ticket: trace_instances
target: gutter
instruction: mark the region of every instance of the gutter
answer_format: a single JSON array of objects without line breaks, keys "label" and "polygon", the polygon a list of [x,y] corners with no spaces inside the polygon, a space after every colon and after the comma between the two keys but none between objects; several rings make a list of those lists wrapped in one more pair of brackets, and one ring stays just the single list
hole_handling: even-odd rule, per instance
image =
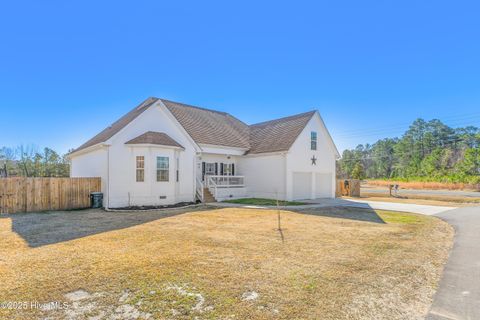
[{"label": "gutter", "polygon": [[102,142],[97,144],[96,144],[83,149],[77,151],[75,150],[68,154],[67,153],[67,158],[71,160],[73,156],[74,157],[77,156],[93,151],[101,149],[101,148],[110,146],[111,145],[104,142]]}]

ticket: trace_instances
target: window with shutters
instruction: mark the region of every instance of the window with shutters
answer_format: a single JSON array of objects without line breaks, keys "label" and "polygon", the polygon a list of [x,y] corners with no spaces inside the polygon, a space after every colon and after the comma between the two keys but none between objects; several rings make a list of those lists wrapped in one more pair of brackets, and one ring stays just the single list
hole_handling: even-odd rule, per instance
[{"label": "window with shutters", "polygon": [[312,131],[311,134],[311,150],[317,150],[317,132]]},{"label": "window with shutters", "polygon": [[214,175],[216,174],[216,170],[215,169],[216,163],[205,163],[205,174],[208,175]]},{"label": "window with shutters", "polygon": [[136,156],[136,182],[144,182],[144,175],[145,165],[144,156]]},{"label": "window with shutters", "polygon": [[157,157],[157,168],[156,173],[158,182],[168,182],[169,180],[169,158],[167,157]]}]

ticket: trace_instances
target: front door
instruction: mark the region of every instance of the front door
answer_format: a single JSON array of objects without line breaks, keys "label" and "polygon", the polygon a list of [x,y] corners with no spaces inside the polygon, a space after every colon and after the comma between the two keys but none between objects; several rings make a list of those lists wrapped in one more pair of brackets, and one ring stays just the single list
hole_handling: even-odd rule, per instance
[{"label": "front door", "polygon": [[205,176],[208,175],[216,175],[217,168],[217,164],[216,163],[212,163],[204,162],[203,165],[203,180],[205,180]]}]

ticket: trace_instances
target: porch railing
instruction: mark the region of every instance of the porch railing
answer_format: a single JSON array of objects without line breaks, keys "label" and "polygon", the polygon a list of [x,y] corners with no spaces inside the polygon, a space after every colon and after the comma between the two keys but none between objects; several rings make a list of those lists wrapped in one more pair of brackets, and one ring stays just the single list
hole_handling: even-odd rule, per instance
[{"label": "porch railing", "polygon": [[196,194],[198,199],[203,203],[204,201],[204,185],[202,181],[198,178],[196,178]]},{"label": "porch railing", "polygon": [[214,185],[219,188],[244,187],[245,185],[244,176],[234,176],[212,175],[207,175],[207,186],[209,187]]},{"label": "porch railing", "polygon": [[228,176],[210,175],[206,175],[206,183],[207,187],[212,194],[215,199],[218,199],[218,190],[226,188],[241,188],[245,187],[244,176]]}]

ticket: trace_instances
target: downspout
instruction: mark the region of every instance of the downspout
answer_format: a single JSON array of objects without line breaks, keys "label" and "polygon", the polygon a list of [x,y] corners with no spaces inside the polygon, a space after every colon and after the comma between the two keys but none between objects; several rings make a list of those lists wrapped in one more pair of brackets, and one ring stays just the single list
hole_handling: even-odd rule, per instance
[{"label": "downspout", "polygon": [[110,164],[109,166],[110,158],[110,148],[111,147],[107,146],[107,200],[107,204],[105,209],[109,209],[110,191]]},{"label": "downspout", "polygon": [[289,180],[288,175],[288,152],[284,152],[286,153],[283,153],[284,159],[284,167],[285,165],[284,172],[285,176],[284,178],[285,182],[284,189],[284,196],[283,200],[287,201],[288,199],[288,189],[289,191],[288,184]]}]

